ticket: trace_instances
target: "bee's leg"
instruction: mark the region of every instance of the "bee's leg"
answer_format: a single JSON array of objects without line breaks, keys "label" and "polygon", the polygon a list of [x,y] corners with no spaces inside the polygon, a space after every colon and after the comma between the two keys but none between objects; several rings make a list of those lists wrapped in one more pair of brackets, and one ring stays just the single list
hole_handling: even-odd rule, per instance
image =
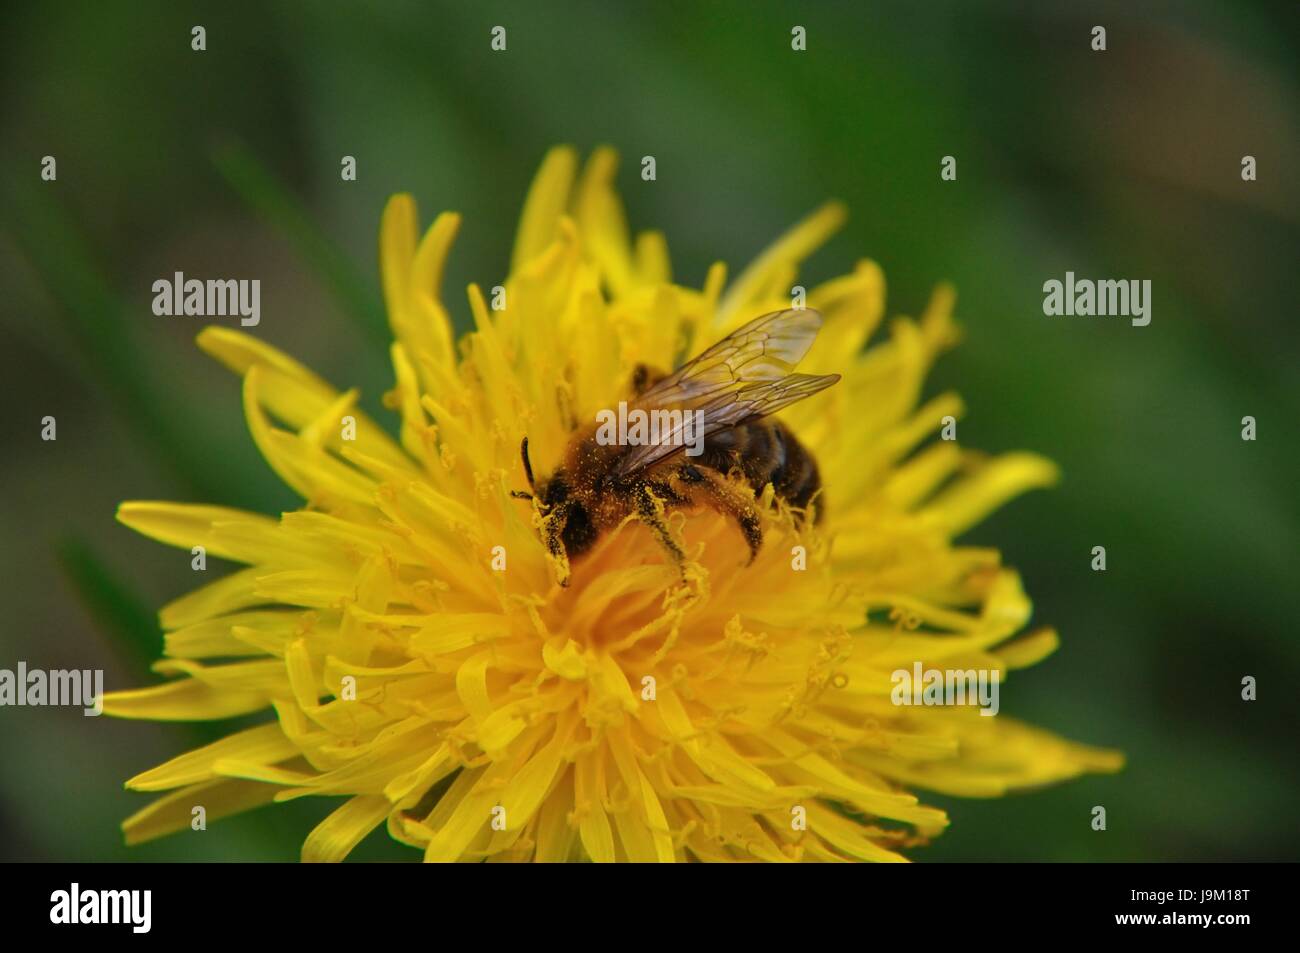
[{"label": "bee's leg", "polygon": [[685,561],[685,554],[681,547],[672,536],[663,515],[660,501],[655,496],[650,483],[644,482],[637,485],[634,495],[636,516],[651,529],[660,543],[672,556],[680,569]]},{"label": "bee's leg", "polygon": [[744,536],[750,551],[749,564],[753,562],[761,546],[763,536],[759,513],[753,499],[730,483],[726,477],[716,471],[687,463],[678,468],[677,475],[680,482],[697,490],[700,495],[706,497],[722,512],[736,520]]},{"label": "bee's leg", "polygon": [[658,480],[645,482],[651,492],[666,504],[684,504],[689,502],[688,497],[681,495],[668,481]]},{"label": "bee's leg", "polygon": [[557,580],[562,587],[568,587],[570,574],[569,558],[563,540],[563,534],[567,524],[570,508],[563,502],[551,508],[542,518],[542,530],[543,538],[549,554],[557,561]]}]

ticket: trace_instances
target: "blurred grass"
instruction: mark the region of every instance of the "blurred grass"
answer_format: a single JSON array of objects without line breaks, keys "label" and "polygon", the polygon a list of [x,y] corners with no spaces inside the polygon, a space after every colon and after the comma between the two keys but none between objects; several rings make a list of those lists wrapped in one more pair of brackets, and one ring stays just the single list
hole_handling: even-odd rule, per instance
[{"label": "blurred grass", "polygon": [[57,548],[59,562],[90,616],[101,625],[112,647],[121,653],[122,659],[137,680],[144,682],[152,678],[150,667],[161,655],[163,639],[155,610],[102,560],[83,539],[72,537],[61,541]]},{"label": "blurred grass", "polygon": [[213,151],[213,161],[217,169],[238,195],[261,219],[288,240],[323,285],[329,289],[343,312],[354,317],[364,329],[370,343],[386,352],[391,336],[379,297],[377,281],[369,278],[324,235],[301,204],[264,164],[241,143],[230,143]]},{"label": "blurred grass", "polygon": [[212,498],[223,494],[223,488],[248,479],[229,463],[229,457],[212,455],[194,438],[185,415],[185,390],[178,379],[153,359],[140,331],[100,267],[81,229],[53,191],[42,187],[29,176],[20,177],[7,176],[10,232],[56,302],[55,315],[66,321],[86,363],[94,370],[99,389],[114,403],[117,417],[132,426],[141,439],[151,446],[159,466],[170,468],[192,494]]}]

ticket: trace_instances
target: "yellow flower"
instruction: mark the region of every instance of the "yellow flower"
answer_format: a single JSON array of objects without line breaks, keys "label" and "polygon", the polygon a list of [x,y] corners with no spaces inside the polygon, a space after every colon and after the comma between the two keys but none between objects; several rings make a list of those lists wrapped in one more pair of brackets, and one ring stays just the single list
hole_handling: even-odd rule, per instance
[{"label": "yellow flower", "polygon": [[804,526],[779,504],[764,507],[764,544],[752,565],[737,525],[707,508],[668,514],[690,558],[680,572],[642,522],[628,521],[574,562],[571,585],[560,587],[531,503],[509,495],[526,487],[518,448],[527,435],[539,477],[553,471],[575,426],[624,395],[635,364],[669,368],[761,313],[787,306],[798,266],[844,219],[834,203],[812,213],[728,284],[718,263],[698,290],[674,284],[662,234],[630,236],[614,183],[615,155],[597,150],[581,172],[571,148],[548,154],[525,203],[508,279],[488,296],[468,288],[474,329],[457,343],[441,295],[444,265],[460,219],[444,212],[420,238],[413,199],[393,197],[381,221],[381,261],[396,384],[386,401],[401,417],[397,442],[356,407],[356,390],[340,393],[292,359],[244,333],[212,327],[199,334],[200,347],[243,377],[244,414],[259,451],[305,504],[277,519],[210,505],[124,502],[118,519],[150,537],[246,566],[165,606],[164,684],[109,695],[106,712],[141,719],[222,719],[273,708],[276,717],[130,779],[130,789],[167,793],[123,824],[132,843],[185,828],[197,803],[211,819],[272,801],[322,795],[347,799],[305,839],[304,860],[339,860],[379,824],[431,860],[902,860],[897,848],[923,843],[946,827],[945,813],[920,803],[911,789],[984,797],[1120,766],[1120,755],[1071,743],[971,705],[904,708],[891,699],[897,669],[1008,670],[1036,663],[1058,644],[1050,628],[1022,633],[1031,610],[1018,578],[993,549],[954,545],[953,539],[1015,494],[1054,482],[1054,465],[1028,452],[985,458],[941,439],[921,448],[963,405],[950,393],[920,404],[923,378],[935,357],[955,341],[951,290],[940,288],[919,320],[894,320],[881,343],[865,348],[883,315],[884,278],[871,261],[807,293],[826,323],[800,371],[843,374],[841,383],[780,414],[821,465],[825,518]]}]

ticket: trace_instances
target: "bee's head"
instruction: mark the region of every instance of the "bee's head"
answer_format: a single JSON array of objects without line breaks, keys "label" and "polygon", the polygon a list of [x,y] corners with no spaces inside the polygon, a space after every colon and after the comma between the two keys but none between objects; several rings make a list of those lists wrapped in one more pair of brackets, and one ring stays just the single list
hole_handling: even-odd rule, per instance
[{"label": "bee's head", "polygon": [[569,495],[569,488],[562,471],[557,471],[552,477],[536,485],[535,490],[536,497],[547,511],[568,499]]},{"label": "bee's head", "polygon": [[512,497],[539,501],[544,510],[549,510],[568,498],[569,490],[561,469],[549,479],[539,482],[535,479],[528,450],[528,439],[525,435],[521,444],[521,457],[526,478],[531,492],[511,491]]}]

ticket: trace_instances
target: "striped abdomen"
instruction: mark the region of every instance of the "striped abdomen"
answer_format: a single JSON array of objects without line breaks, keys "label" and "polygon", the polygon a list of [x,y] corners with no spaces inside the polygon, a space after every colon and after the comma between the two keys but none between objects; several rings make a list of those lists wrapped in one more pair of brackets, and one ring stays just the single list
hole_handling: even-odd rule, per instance
[{"label": "striped abdomen", "polygon": [[762,418],[743,423],[708,438],[703,455],[696,462],[726,474],[738,466],[757,496],[761,494],[766,484],[772,483],[777,496],[794,508],[805,509],[821,486],[818,468],[813,456],[781,421]]}]

